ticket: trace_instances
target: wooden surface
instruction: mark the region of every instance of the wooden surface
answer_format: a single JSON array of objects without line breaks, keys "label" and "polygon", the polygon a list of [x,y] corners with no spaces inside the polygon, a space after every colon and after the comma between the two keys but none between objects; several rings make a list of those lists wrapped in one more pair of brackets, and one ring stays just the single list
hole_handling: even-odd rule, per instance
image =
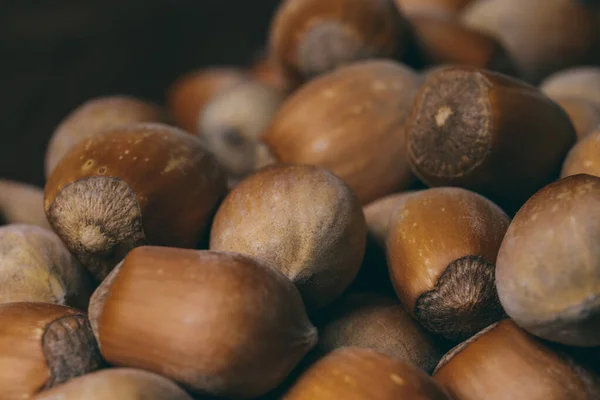
[{"label": "wooden surface", "polygon": [[127,94],[141,96],[162,104],[166,87],[182,73],[204,66],[249,63],[265,41],[270,19],[278,0],[3,0],[0,10],[0,177],[44,185],[43,162],[46,146],[53,129],[67,113],[88,98],[111,94]]}]

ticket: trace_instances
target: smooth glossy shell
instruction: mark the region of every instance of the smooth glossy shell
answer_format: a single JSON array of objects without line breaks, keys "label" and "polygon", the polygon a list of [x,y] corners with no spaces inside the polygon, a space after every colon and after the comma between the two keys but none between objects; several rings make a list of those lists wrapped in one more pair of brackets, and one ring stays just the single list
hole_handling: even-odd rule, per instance
[{"label": "smooth glossy shell", "polygon": [[103,279],[110,270],[133,247],[146,243],[160,245],[193,248],[206,233],[211,218],[226,190],[224,175],[214,157],[204,149],[199,139],[178,129],[158,124],[140,124],[116,129],[86,140],[77,146],[61,161],[48,181],[45,190],[45,210],[53,228],[85,266],[91,269],[98,279]]},{"label": "smooth glossy shell", "polygon": [[454,400],[510,400],[517,399],[540,400],[592,400],[600,397],[600,386],[598,378],[587,372],[563,356],[555,353],[540,341],[520,329],[509,319],[488,328],[469,340],[449,352],[444,358],[434,374],[434,379],[445,386]]},{"label": "smooth glossy shell", "polygon": [[407,191],[386,196],[367,205],[363,209],[369,234],[374,240],[374,241],[382,247],[385,247],[385,244],[390,220],[397,208],[399,208],[406,199],[417,192],[415,191]]},{"label": "smooth glossy shell", "polygon": [[413,101],[422,80],[413,70],[391,61],[364,61],[335,71],[313,80],[297,91],[282,105],[264,136],[264,140],[276,158],[284,163],[310,164],[328,169],[346,181],[357,195],[363,205],[393,192],[406,189],[413,181],[406,154],[404,126]]},{"label": "smooth glossy shell", "polygon": [[349,289],[353,292],[374,291],[380,293],[388,293],[393,294],[386,258],[386,253],[385,244],[388,228],[389,221],[394,211],[405,198],[415,192],[408,191],[386,196],[371,203],[363,207],[367,226],[367,237],[365,255],[359,273]]},{"label": "smooth glossy shell", "polygon": [[138,123],[157,122],[169,122],[166,113],[158,106],[140,99],[126,96],[110,96],[92,99],[84,103],[69,114],[55,130],[48,145],[45,164],[46,177],[49,177],[56,166],[65,155],[76,145],[83,140],[105,131],[126,125]]},{"label": "smooth glossy shell", "polygon": [[600,178],[587,175],[574,175],[549,185],[534,195],[520,210],[511,223],[498,255],[496,276],[499,297],[508,315],[526,330],[545,339],[571,345],[590,346],[600,346],[600,268],[600,215],[597,211],[600,206]]},{"label": "smooth glossy shell", "polygon": [[159,247],[141,247],[131,251],[122,264],[97,290],[90,303],[90,318],[95,329],[103,356],[111,364],[148,370],[175,380],[197,393],[240,399],[254,398],[264,394],[279,385],[307,352],[316,344],[317,332],[309,321],[297,290],[284,276],[275,271],[239,254],[210,252]]},{"label": "smooth glossy shell", "polygon": [[350,347],[346,347],[335,351],[317,362],[306,372],[302,375],[288,393],[283,396],[283,400],[303,400],[307,399],[316,400],[363,400],[367,399],[390,400],[406,399],[417,400],[450,400],[444,389],[427,375],[416,367],[380,353],[373,350]]},{"label": "smooth glossy shell", "polygon": [[509,223],[509,218],[498,206],[478,194],[459,188],[437,188],[419,192],[408,197],[397,209],[390,222],[387,240],[387,252],[391,278],[397,294],[406,308],[427,327],[452,339],[464,339],[501,318],[503,314],[498,302],[494,282],[494,265],[499,248]]},{"label": "smooth glossy shell", "polygon": [[357,274],[364,254],[366,231],[364,218],[361,207],[353,193],[343,181],[324,169],[308,166],[292,166],[281,165],[266,168],[242,181],[225,199],[215,217],[211,231],[210,250],[233,251],[251,256],[280,271],[296,284],[308,308],[316,308],[326,305],[338,297],[349,285]]}]

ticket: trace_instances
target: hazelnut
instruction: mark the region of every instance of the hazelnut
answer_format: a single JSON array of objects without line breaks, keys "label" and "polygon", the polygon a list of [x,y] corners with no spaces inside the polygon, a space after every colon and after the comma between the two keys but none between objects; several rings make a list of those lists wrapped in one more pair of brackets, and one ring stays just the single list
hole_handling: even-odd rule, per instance
[{"label": "hazelnut", "polygon": [[582,174],[568,177],[547,186],[534,195],[519,211],[510,225],[498,254],[496,278],[500,301],[509,316],[524,329],[544,339],[576,346],[600,346],[600,336],[598,332],[600,325],[600,249],[597,244],[600,240],[600,216],[596,211],[600,204],[600,178]]},{"label": "hazelnut", "polygon": [[176,124],[190,133],[197,134],[198,123],[198,119],[205,105],[217,94],[231,87],[248,79],[247,74],[240,70],[234,68],[222,67],[215,67],[192,72],[184,75],[175,81],[168,89],[166,93],[168,109],[173,117]]},{"label": "hazelnut", "polygon": [[0,227],[0,303],[21,302],[41,302],[61,304],[83,309],[87,308],[88,300],[93,290],[93,284],[88,274],[77,262],[67,249],[59,237],[49,230],[31,225],[14,224]]},{"label": "hazelnut", "polygon": [[505,320],[487,328],[449,352],[441,361],[434,374],[434,379],[445,387],[454,400],[508,400],[517,399],[540,400],[589,400],[598,399],[600,395],[600,382],[597,377],[575,364],[572,360],[551,350],[541,342],[520,329],[510,320]]},{"label": "hazelnut", "polygon": [[225,199],[216,214],[211,231],[210,250],[238,252],[253,257],[278,270],[296,284],[308,308],[313,309],[324,306],[340,296],[355,278],[364,255],[366,235],[364,215],[356,197],[344,182],[326,170],[310,166],[277,165],[268,167],[245,179],[233,189]]},{"label": "hazelnut", "polygon": [[397,193],[386,196],[366,205],[363,209],[367,226],[368,235],[372,238],[374,242],[382,248],[384,249],[388,231],[390,220],[394,213],[403,203],[407,199],[419,191],[407,191],[405,192]]},{"label": "hazelnut", "polygon": [[50,228],[48,221],[44,212],[43,201],[43,190],[37,187],[31,185],[4,179],[0,179],[0,222],[10,224],[14,223],[35,225],[44,228]]},{"label": "hazelnut", "polygon": [[105,360],[114,365],[144,369],[172,379],[199,394],[240,399],[255,398],[273,389],[282,382],[306,353],[317,343],[317,332],[308,319],[301,299],[295,287],[280,273],[239,254],[144,246],[131,251],[120,265],[111,273],[94,294],[90,302],[90,320]]},{"label": "hazelnut", "polygon": [[362,59],[395,57],[402,54],[406,48],[408,36],[408,27],[391,0],[283,0],[280,5],[272,22],[270,34],[270,51],[276,60],[290,76],[302,79],[308,79],[320,74],[328,72],[342,66]]},{"label": "hazelnut", "polygon": [[393,285],[402,303],[424,327],[453,341],[464,340],[504,316],[496,292],[494,277],[494,265],[499,247],[509,224],[509,218],[498,206],[478,194],[459,188],[437,188],[419,192],[406,198],[397,209],[390,221],[387,242],[388,264]]},{"label": "hazelnut", "polygon": [[0,305],[0,375],[0,399],[24,399],[29,398],[41,390],[47,389],[73,378],[102,367],[102,361],[86,315],[64,306],[44,303],[10,303]]},{"label": "hazelnut", "polygon": [[146,371],[124,368],[107,369],[85,375],[81,377],[75,378],[64,384],[43,392],[34,397],[33,400],[116,400],[193,400],[188,394],[174,383],[166,378]]},{"label": "hazelnut", "polygon": [[572,148],[567,157],[564,164],[561,176],[564,177],[580,174],[586,174],[600,177],[600,125],[598,125],[598,129],[581,140]]},{"label": "hazelnut", "polygon": [[371,203],[363,207],[363,211],[365,216],[367,229],[367,235],[365,255],[363,262],[357,276],[349,289],[354,292],[369,291],[374,291],[379,293],[386,292],[394,294],[389,275],[386,257],[385,241],[387,236],[389,221],[394,211],[404,199],[414,193],[414,191],[407,191],[386,196]]},{"label": "hazelnut", "polygon": [[451,16],[443,15],[424,15],[415,15],[409,18],[413,28],[416,41],[417,51],[421,59],[428,65],[448,64],[467,65],[515,75],[516,71],[514,64],[501,45],[496,39],[483,33],[461,25],[459,21]]},{"label": "hazelnut", "polygon": [[370,293],[348,294],[332,305],[330,310],[326,313],[325,322],[320,329],[320,337],[319,346],[322,351],[328,353],[338,348],[354,346],[364,348],[370,348],[387,355],[412,364],[427,372],[431,373],[441,358],[442,354],[432,336],[419,325],[394,298]]},{"label": "hazelnut", "polygon": [[225,179],[213,155],[205,151],[199,139],[178,129],[158,124],[139,124],[120,128],[85,140],[70,151],[57,166],[47,183],[45,191],[45,210],[52,227],[69,249],[98,280],[102,280],[110,271],[132,248],[144,244],[194,248],[206,233],[211,218],[226,190]]},{"label": "hazelnut", "polygon": [[437,14],[456,15],[469,4],[476,0],[395,0],[396,5],[403,14],[409,17],[426,14]]},{"label": "hazelnut", "polygon": [[386,195],[409,187],[414,180],[407,162],[404,128],[410,109],[421,82],[421,77],[409,68],[391,61],[362,61],[313,80],[298,90],[286,100],[267,129],[263,138],[277,160],[287,163],[316,165],[328,169],[346,181],[364,205]]},{"label": "hazelnut", "polygon": [[336,400],[340,399],[351,400],[377,399],[382,400],[400,399],[423,400],[450,400],[444,389],[425,373],[410,364],[385,355],[373,350],[353,347],[347,347],[336,350],[312,366],[283,397],[284,400]]},{"label": "hazelnut", "polygon": [[576,131],[578,140],[580,140],[595,130],[600,124],[600,107],[589,101],[581,98],[567,97],[558,97],[554,99],[565,111],[568,115]]},{"label": "hazelnut", "polygon": [[469,67],[452,67],[441,69],[429,75],[416,98],[406,126],[409,158],[414,171],[429,186],[459,186],[476,191],[491,199],[510,212],[516,211],[533,193],[557,177],[563,160],[576,138],[576,134],[568,116],[561,107],[552,101],[535,88],[520,81],[501,74]]},{"label": "hazelnut", "polygon": [[462,12],[462,20],[467,26],[487,33],[500,41],[515,61],[522,77],[533,83],[537,83],[553,72],[569,67],[595,61],[598,43],[597,39],[600,32],[597,18],[592,9],[575,0],[488,0],[474,2]]},{"label": "hazelnut", "polygon": [[539,89],[551,98],[568,97],[582,99],[589,101],[600,109],[600,67],[590,66],[581,66],[560,71],[550,76],[543,81]]},{"label": "hazelnut", "polygon": [[69,114],[65,118],[56,129],[52,135],[46,152],[45,169],[46,177],[49,177],[58,163],[72,148],[83,140],[110,129],[136,123],[155,122],[168,122],[166,113],[158,106],[140,99],[124,96],[110,96],[92,99],[84,103]]},{"label": "hazelnut", "polygon": [[278,90],[257,81],[247,81],[224,91],[208,102],[199,118],[198,131],[206,146],[215,156],[217,160],[225,169],[231,180],[239,180],[254,171],[256,167],[255,155],[261,134],[270,122],[284,98],[283,93]]}]

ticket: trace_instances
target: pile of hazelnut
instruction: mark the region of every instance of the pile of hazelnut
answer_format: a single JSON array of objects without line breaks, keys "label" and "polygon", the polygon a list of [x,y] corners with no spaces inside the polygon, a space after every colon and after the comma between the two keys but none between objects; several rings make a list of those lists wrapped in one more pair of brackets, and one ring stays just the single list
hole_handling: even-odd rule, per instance
[{"label": "pile of hazelnut", "polygon": [[589,1],[569,0],[282,0],[271,24],[268,51],[251,67],[217,67],[196,71],[178,79],[168,90],[166,107],[128,96],[93,98],[67,115],[49,139],[45,190],[8,180],[0,181],[0,212],[6,223],[0,230],[0,399],[90,400],[247,399],[328,400],[600,400],[600,66],[600,7]]}]

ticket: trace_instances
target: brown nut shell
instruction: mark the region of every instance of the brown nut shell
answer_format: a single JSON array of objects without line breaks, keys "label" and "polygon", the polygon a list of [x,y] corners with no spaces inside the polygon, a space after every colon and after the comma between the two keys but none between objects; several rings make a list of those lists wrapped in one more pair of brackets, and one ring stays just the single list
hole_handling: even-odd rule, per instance
[{"label": "brown nut shell", "polygon": [[260,138],[263,132],[268,126],[284,98],[284,94],[279,90],[256,81],[249,81],[237,85],[222,92],[207,103],[199,118],[198,125],[198,131],[206,146],[215,156],[220,165],[226,170],[230,179],[238,180],[248,175],[256,169],[256,153]]},{"label": "brown nut shell", "polygon": [[326,313],[325,322],[320,329],[319,348],[324,352],[328,353],[342,347],[352,347],[369,348],[414,365],[430,374],[441,359],[442,353],[432,336],[417,323],[396,299],[372,293],[348,294],[332,305],[330,310]]},{"label": "brown nut shell", "polygon": [[310,166],[277,165],[268,167],[245,179],[229,193],[216,214],[211,230],[210,249],[220,251],[232,251],[250,256],[281,272],[295,283],[309,309],[322,307],[339,297],[355,278],[364,255],[366,235],[364,215],[356,197],[344,182],[326,170]]},{"label": "brown nut shell", "polygon": [[277,160],[287,163],[316,165],[328,169],[346,181],[357,195],[363,205],[389,194],[407,188],[413,181],[406,154],[404,127],[413,101],[421,82],[421,77],[410,69],[394,62],[380,60],[360,62],[315,79],[304,86],[286,100],[265,133],[264,140]]},{"label": "brown nut shell", "polygon": [[175,122],[178,126],[193,134],[197,134],[198,119],[205,105],[216,95],[227,89],[232,87],[248,79],[247,75],[244,71],[229,67],[214,67],[188,73],[182,76],[173,83],[167,90],[167,107]]},{"label": "brown nut shell", "polygon": [[442,64],[465,65],[487,69],[512,75],[516,75],[517,71],[511,58],[497,40],[483,33],[464,26],[452,16],[431,14],[410,16],[409,20],[412,24],[419,55],[426,65],[437,65]]},{"label": "brown nut shell", "polygon": [[385,244],[388,230],[389,221],[395,210],[405,198],[414,193],[414,191],[407,191],[386,196],[371,203],[363,207],[363,212],[365,216],[367,228],[367,235],[365,255],[360,269],[357,276],[348,291],[356,292],[371,291],[381,293],[389,293],[393,295],[393,291],[387,265]]},{"label": "brown nut shell", "polygon": [[396,193],[379,199],[363,207],[368,233],[379,246],[385,247],[386,240],[388,232],[390,220],[396,210],[402,205],[405,200],[419,191],[405,191],[407,192]]},{"label": "brown nut shell", "polygon": [[449,352],[441,362],[434,374],[434,379],[445,387],[454,400],[510,400],[517,399],[540,400],[592,400],[600,397],[600,382],[597,377],[581,368],[571,360],[550,350],[545,344],[520,329],[510,319],[491,326]]},{"label": "brown nut shell", "polygon": [[551,98],[555,98],[566,97],[582,99],[592,102],[596,107],[600,108],[600,67],[594,66],[579,66],[554,73],[545,79],[540,86],[540,89]]},{"label": "brown nut shell", "polygon": [[395,0],[396,5],[403,14],[411,17],[417,15],[431,14],[442,15],[456,15],[469,4],[476,0]]},{"label": "brown nut shell", "polygon": [[304,373],[287,394],[283,396],[283,400],[336,400],[340,399],[351,400],[364,400],[368,399],[389,400],[407,399],[416,400],[450,400],[444,389],[426,374],[416,367],[373,350],[353,347],[348,347],[336,350],[313,365],[308,371]]},{"label": "brown nut shell", "polygon": [[87,309],[88,300],[93,291],[93,283],[86,270],[81,267],[65,246],[58,236],[51,231],[32,225],[15,224],[0,227],[0,303],[23,302],[41,302],[67,305],[81,309]]},{"label": "brown nut shell", "polygon": [[140,370],[125,368],[114,368],[103,370],[72,379],[64,384],[43,392],[34,397],[33,400],[151,400],[192,400],[192,397],[174,383],[166,378],[156,374]]},{"label": "brown nut shell", "polygon": [[211,218],[226,190],[224,176],[213,155],[204,150],[200,139],[175,128],[159,124],[140,124],[116,129],[86,140],[70,151],[59,164],[46,184],[45,195],[45,210],[52,227],[81,262],[100,281],[134,247],[147,243],[158,245],[193,248],[206,233]]},{"label": "brown nut shell", "polygon": [[599,27],[598,20],[591,7],[589,8],[580,1],[566,0],[488,0],[474,2],[462,12],[462,21],[469,27],[485,32],[499,40],[516,62],[521,76],[530,83],[537,83],[553,72],[566,68],[587,63],[597,58]]},{"label": "brown nut shell", "polygon": [[167,114],[158,106],[143,100],[127,96],[110,96],[92,99],[87,101],[67,115],[56,129],[51,137],[46,154],[45,167],[46,178],[49,176],[60,161],[75,145],[88,138],[114,128],[137,123],[158,122],[168,122]]},{"label": "brown nut shell", "polygon": [[556,97],[555,100],[565,111],[568,115],[576,131],[578,140],[580,140],[592,132],[598,127],[600,127],[600,107],[598,107],[591,102],[585,99],[570,97]]},{"label": "brown nut shell", "polygon": [[317,332],[308,319],[301,299],[295,287],[281,274],[239,254],[144,246],[131,251],[119,268],[114,270],[97,290],[90,303],[90,317],[104,357],[113,365],[139,368],[161,374],[178,382],[197,393],[238,399],[254,398],[264,394],[280,384],[305,354],[317,343]]},{"label": "brown nut shell", "polygon": [[571,150],[568,154],[563,167],[561,176],[564,177],[581,174],[586,174],[600,177],[600,124],[597,130],[580,140]]},{"label": "brown nut shell", "polygon": [[37,187],[27,184],[9,180],[0,179],[0,222],[10,224],[28,224],[50,229],[44,210],[43,201],[43,190]]},{"label": "brown nut shell", "polygon": [[406,127],[409,159],[415,173],[429,186],[458,186],[473,190],[491,199],[510,212],[514,212],[535,192],[558,176],[563,159],[575,141],[576,134],[569,118],[562,108],[533,87],[517,80],[501,74],[469,67],[451,67],[439,70],[429,75],[416,98]]},{"label": "brown nut shell", "polygon": [[393,285],[402,303],[426,328],[451,340],[459,341],[467,338],[504,316],[495,288],[494,269],[497,253],[509,223],[509,218],[498,206],[478,194],[459,188],[437,188],[422,191],[407,198],[396,211],[390,222],[387,243],[388,262]]},{"label": "brown nut shell", "polygon": [[21,399],[28,398],[40,391],[62,383],[70,379],[100,368],[102,364],[102,360],[85,314],[64,306],[41,303],[12,303],[0,305],[0,387],[0,399]]},{"label": "brown nut shell", "polygon": [[600,206],[600,178],[588,175],[575,175],[563,179],[547,186],[534,195],[519,211],[512,222],[502,243],[498,256],[496,276],[499,296],[503,306],[509,316],[524,329],[544,339],[576,346],[600,346],[600,260],[600,216],[597,211]]},{"label": "brown nut shell", "polygon": [[272,22],[270,36],[270,52],[290,76],[307,79],[359,60],[374,58],[387,58],[402,54],[405,48],[408,37],[407,25],[395,7],[392,0],[283,0],[280,5]]}]

